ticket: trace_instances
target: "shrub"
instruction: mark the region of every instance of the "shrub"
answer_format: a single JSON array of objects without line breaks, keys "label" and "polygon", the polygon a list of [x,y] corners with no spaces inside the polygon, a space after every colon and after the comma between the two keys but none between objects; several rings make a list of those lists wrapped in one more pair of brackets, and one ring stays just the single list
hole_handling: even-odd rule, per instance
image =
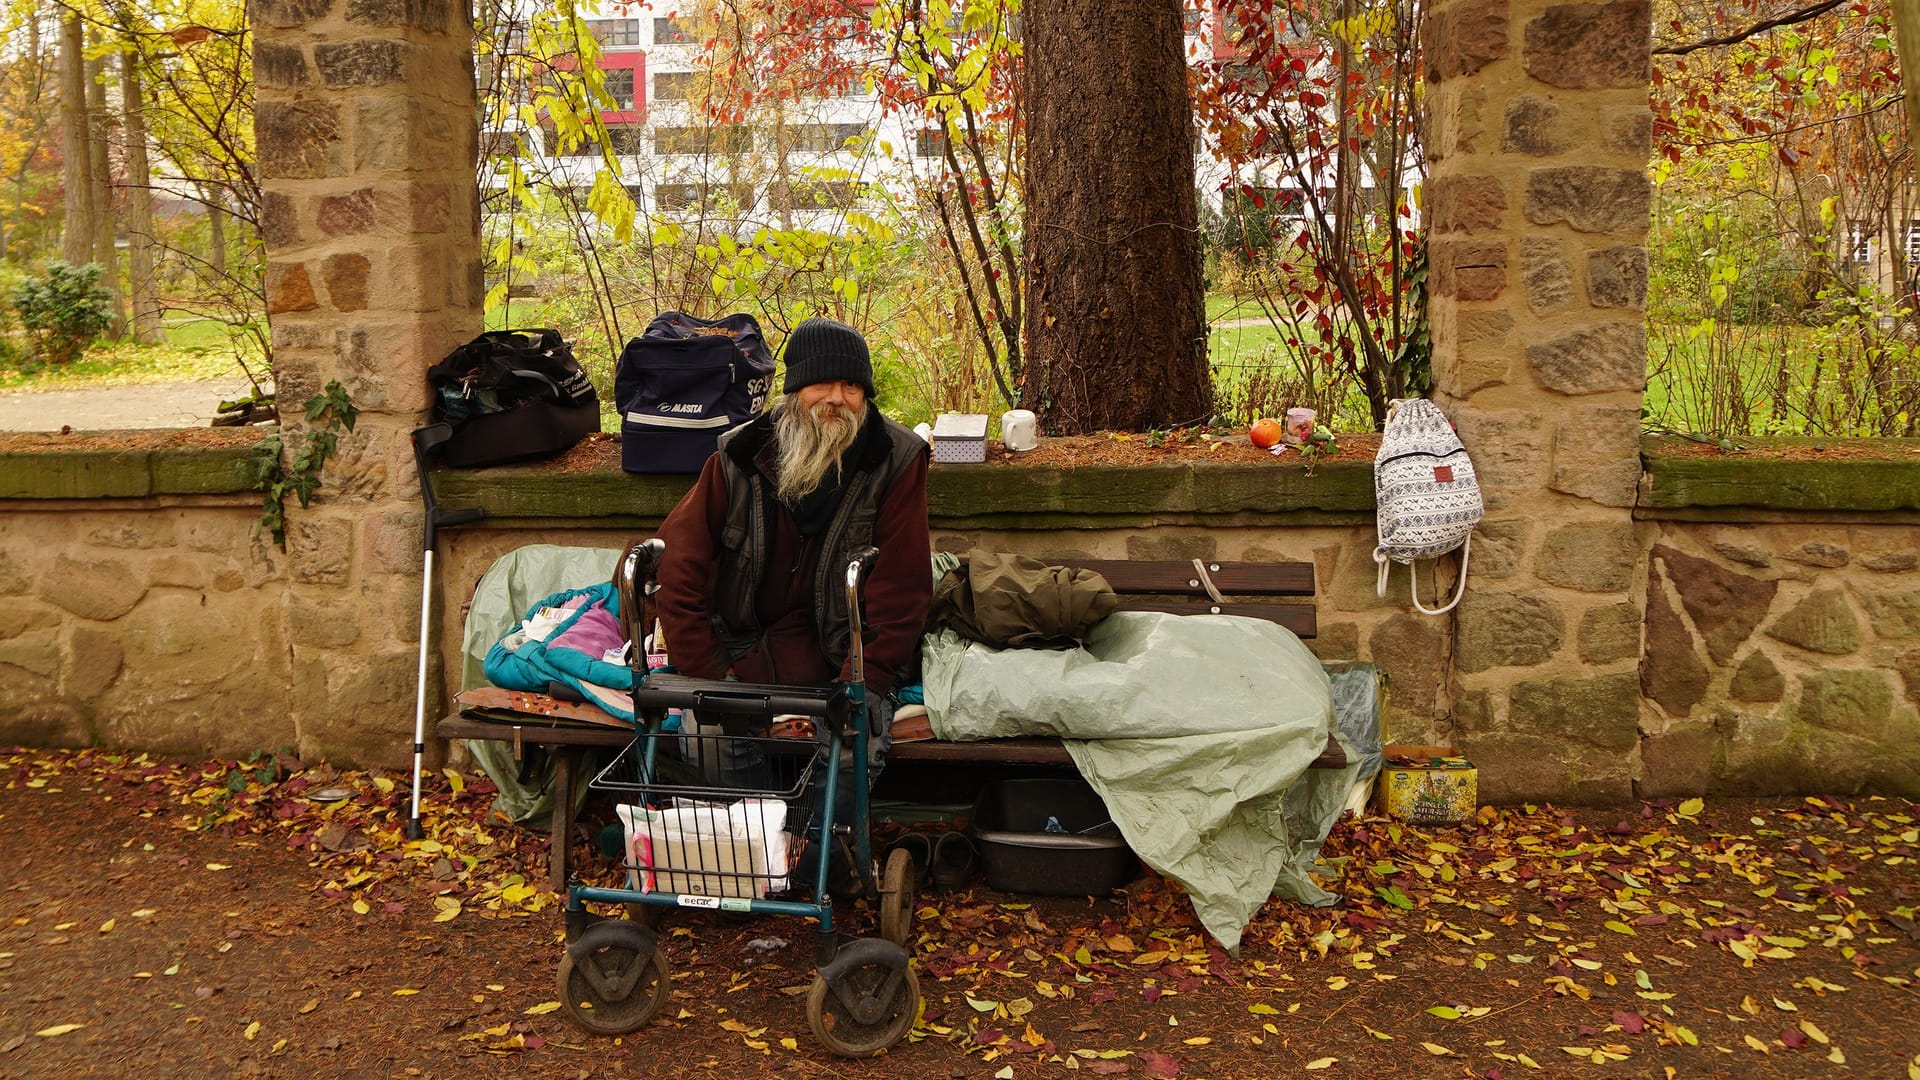
[{"label": "shrub", "polygon": [[16,315],[25,330],[36,361],[62,366],[78,357],[110,324],[110,295],[100,284],[102,269],[95,263],[76,268],[52,261],[42,277],[22,279],[13,289],[12,300]]}]

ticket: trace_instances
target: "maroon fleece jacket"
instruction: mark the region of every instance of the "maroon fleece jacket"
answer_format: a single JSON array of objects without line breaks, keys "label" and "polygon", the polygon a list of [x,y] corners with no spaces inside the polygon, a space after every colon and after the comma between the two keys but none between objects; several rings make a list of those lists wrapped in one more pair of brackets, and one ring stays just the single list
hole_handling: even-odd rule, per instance
[{"label": "maroon fleece jacket", "polygon": [[[709,458],[695,484],[664,520],[658,534],[665,543],[655,600],[672,662],[682,674],[718,679],[730,670],[745,682],[818,684],[850,678],[850,660],[836,669],[824,653],[814,625],[814,573],[822,536],[801,539],[791,514],[782,506],[771,523],[770,547],[755,602],[763,636],[747,654],[730,662],[709,623],[710,593],[716,569],[714,550],[726,517],[727,491],[718,453]],[[932,597],[926,486],[928,459],[923,454],[882,496],[873,541],[879,552],[865,588],[866,684],[876,694],[889,693],[916,656]],[[842,587],[843,576],[830,573],[830,587]]]}]

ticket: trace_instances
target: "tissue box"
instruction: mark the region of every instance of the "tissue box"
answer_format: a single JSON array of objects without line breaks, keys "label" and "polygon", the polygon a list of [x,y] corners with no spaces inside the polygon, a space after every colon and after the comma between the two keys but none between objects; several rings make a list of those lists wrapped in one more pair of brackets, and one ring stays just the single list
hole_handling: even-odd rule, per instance
[{"label": "tissue box", "polygon": [[1453,747],[1388,744],[1383,748],[1384,762],[1379,779],[1382,809],[1390,816],[1418,824],[1457,824],[1470,818],[1477,810],[1477,769]]},{"label": "tissue box", "polygon": [[983,414],[942,413],[937,416],[932,431],[932,460],[937,463],[983,463],[985,459],[986,440],[989,418]]}]

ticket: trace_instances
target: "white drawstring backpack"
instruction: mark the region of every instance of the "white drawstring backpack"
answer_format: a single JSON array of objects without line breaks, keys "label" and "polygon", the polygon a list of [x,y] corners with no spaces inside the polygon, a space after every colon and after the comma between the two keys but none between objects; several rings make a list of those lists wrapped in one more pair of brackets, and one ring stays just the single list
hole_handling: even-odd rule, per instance
[{"label": "white drawstring backpack", "polygon": [[1378,542],[1373,556],[1378,566],[1377,594],[1385,598],[1391,563],[1413,564],[1418,559],[1435,558],[1459,548],[1461,555],[1460,575],[1451,600],[1432,610],[1422,605],[1417,596],[1417,574],[1410,574],[1410,597],[1416,610],[1435,616],[1452,610],[1464,593],[1471,533],[1484,514],[1484,505],[1471,460],[1449,421],[1430,400],[1408,399],[1392,402],[1374,467]]}]

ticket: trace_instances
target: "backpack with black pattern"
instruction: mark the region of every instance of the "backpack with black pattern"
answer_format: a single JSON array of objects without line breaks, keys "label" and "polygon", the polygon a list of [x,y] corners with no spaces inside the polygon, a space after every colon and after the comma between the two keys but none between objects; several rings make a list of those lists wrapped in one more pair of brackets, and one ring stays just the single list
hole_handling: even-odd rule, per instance
[{"label": "backpack with black pattern", "polygon": [[1422,606],[1410,581],[1410,597],[1415,608],[1426,614],[1442,614],[1453,609],[1463,595],[1472,530],[1484,515],[1484,505],[1472,462],[1449,421],[1433,402],[1423,399],[1405,399],[1391,404],[1374,468],[1378,543],[1373,556],[1378,566],[1378,595],[1385,597],[1391,563],[1413,564],[1418,559],[1435,558],[1457,549],[1461,552],[1460,574],[1451,601],[1432,610]]}]

